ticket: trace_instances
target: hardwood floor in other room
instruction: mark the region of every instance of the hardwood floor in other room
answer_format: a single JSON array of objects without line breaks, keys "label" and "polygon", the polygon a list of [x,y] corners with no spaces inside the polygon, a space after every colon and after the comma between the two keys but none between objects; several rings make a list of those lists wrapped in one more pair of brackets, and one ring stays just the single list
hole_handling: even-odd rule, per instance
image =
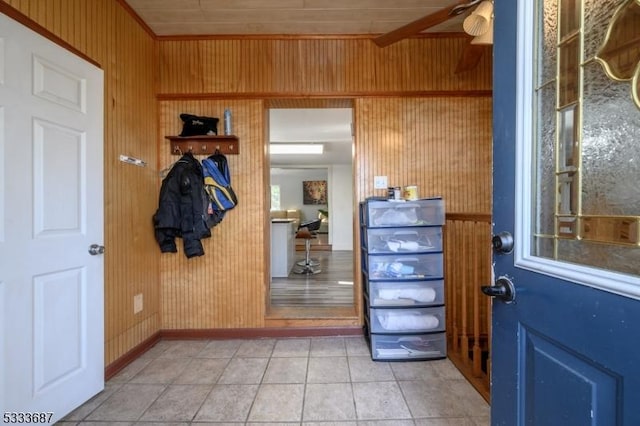
[{"label": "hardwood floor in other room", "polygon": [[[297,274],[291,272],[287,278],[273,278],[271,284],[271,305],[278,307],[338,307],[353,306],[353,283],[354,279],[353,262],[353,251],[311,251],[311,258],[320,262],[321,272],[315,275]],[[296,261],[304,260],[304,252],[296,252]]]}]

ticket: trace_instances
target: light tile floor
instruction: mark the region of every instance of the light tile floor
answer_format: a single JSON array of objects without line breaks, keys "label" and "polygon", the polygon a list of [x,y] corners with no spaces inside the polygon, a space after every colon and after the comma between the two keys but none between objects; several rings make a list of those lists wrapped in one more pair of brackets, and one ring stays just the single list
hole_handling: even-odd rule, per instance
[{"label": "light tile floor", "polygon": [[448,360],[400,362],[372,362],[364,337],[356,336],[242,340],[161,341],[106,383],[105,390],[66,417],[60,424],[117,425],[145,424],[182,425],[192,424],[233,425],[299,425],[458,426],[489,426],[489,406]]}]

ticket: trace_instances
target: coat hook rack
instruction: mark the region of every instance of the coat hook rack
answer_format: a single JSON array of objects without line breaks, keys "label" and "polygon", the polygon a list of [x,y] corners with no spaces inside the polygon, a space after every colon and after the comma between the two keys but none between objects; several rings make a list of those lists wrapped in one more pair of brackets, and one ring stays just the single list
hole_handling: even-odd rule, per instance
[{"label": "coat hook rack", "polygon": [[166,136],[165,138],[169,140],[171,144],[171,151],[173,155],[181,155],[187,152],[190,152],[195,155],[210,155],[217,151],[226,155],[235,155],[239,154],[239,141],[237,136],[229,135],[204,135],[200,136],[190,136],[186,137],[176,136]]}]

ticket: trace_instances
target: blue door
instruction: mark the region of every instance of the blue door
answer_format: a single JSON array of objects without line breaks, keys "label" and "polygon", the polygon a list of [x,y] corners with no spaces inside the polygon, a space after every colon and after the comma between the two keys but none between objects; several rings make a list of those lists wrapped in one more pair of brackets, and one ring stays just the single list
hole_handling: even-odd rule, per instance
[{"label": "blue door", "polygon": [[[632,7],[636,0],[622,1],[554,0],[558,8],[575,7],[576,31],[567,31],[568,44],[564,46],[561,24],[556,25],[552,49],[535,36],[542,2],[533,0],[495,0],[494,29],[494,191],[493,198],[494,234],[504,233],[501,240],[494,238],[495,284],[484,292],[492,293],[491,425],[527,425],[586,426],[640,425],[640,264],[638,234],[640,206],[638,169],[626,165],[639,161],[640,107],[634,104],[631,94],[640,80],[617,80],[606,77],[606,67],[590,56],[591,45],[579,37],[604,37],[618,9],[624,2]],[[582,163],[613,161],[610,157],[592,159],[592,124],[602,119],[601,128],[618,119],[617,114],[625,115],[624,131],[596,133],[601,144],[616,139],[617,149],[605,150],[611,157],[618,149],[627,150],[617,172],[618,180],[610,185],[630,185],[631,191],[620,207],[631,209],[623,212],[596,211],[589,201],[594,185],[590,169]],[[581,119],[574,121],[576,130],[564,134],[561,128],[556,132],[549,150],[532,148],[537,135],[543,134],[544,104],[536,101],[535,91],[543,96],[545,91],[553,92],[552,124],[580,113]],[[537,87],[534,82],[544,71],[536,67],[548,51],[561,56],[573,51],[572,40],[577,47],[577,61],[558,60],[550,71],[562,76],[556,80],[552,77]],[[596,14],[579,8],[606,4],[607,22],[595,26],[586,21]],[[601,107],[613,109],[595,114],[599,106],[588,103],[599,95],[614,98],[622,92],[619,103]],[[551,173],[535,169],[546,156],[555,156]],[[630,222],[631,235],[624,242],[615,225]],[[574,80],[585,87],[562,86],[573,72],[580,76]],[[601,207],[613,190],[595,193]],[[564,254],[568,247],[578,250],[587,247],[580,256]],[[544,212],[544,197],[551,197],[552,213]],[[587,85],[591,78],[603,82],[596,89]],[[553,154],[562,150],[565,136],[571,140],[567,151]],[[513,283],[515,298],[509,301],[509,282]],[[514,250],[509,250],[509,235],[513,236]],[[549,231],[542,230],[545,220],[551,223]]]}]

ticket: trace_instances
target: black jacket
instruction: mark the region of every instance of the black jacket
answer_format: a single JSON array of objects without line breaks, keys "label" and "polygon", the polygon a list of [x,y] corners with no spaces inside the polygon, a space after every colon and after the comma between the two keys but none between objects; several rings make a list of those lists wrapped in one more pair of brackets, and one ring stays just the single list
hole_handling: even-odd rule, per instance
[{"label": "black jacket", "polygon": [[175,237],[181,237],[183,241],[184,251],[187,258],[204,255],[204,250],[200,240],[212,236],[206,222],[206,194],[204,190],[202,166],[196,158],[189,152],[180,158],[162,182],[159,199],[159,206],[153,218],[156,239],[163,253],[177,251]]}]

